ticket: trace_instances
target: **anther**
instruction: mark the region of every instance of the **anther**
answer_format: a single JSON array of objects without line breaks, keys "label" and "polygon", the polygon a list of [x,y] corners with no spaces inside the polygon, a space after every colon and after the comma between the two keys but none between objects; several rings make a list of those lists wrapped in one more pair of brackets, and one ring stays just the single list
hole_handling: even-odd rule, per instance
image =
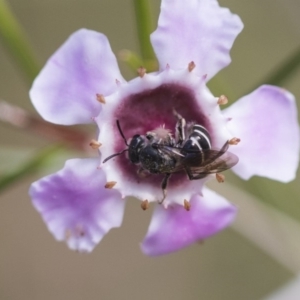
[{"label": "anther", "polygon": [[118,182],[114,181],[110,181],[106,183],[104,187],[108,189],[112,189],[116,184]]},{"label": "anther", "polygon": [[137,70],[137,74],[138,72],[139,77],[143,78],[146,73],[146,69],[145,68],[141,66],[141,68],[140,66]]},{"label": "anther", "polygon": [[97,149],[100,148],[102,144],[99,142],[93,139],[92,139],[90,143],[89,142],[89,146],[93,149]]},{"label": "anther", "polygon": [[77,235],[83,237],[85,234],[85,232],[82,225],[79,224],[75,226],[77,227],[75,228]]},{"label": "anther", "polygon": [[224,105],[228,103],[228,99],[225,95],[221,95],[218,99],[217,104],[220,105]]},{"label": "anther", "polygon": [[117,78],[115,81],[118,87],[119,85],[120,87],[121,83]]},{"label": "anther", "polygon": [[142,200],[141,207],[144,211],[148,209],[149,207],[149,202],[147,199],[143,201]]},{"label": "anther", "polygon": [[237,145],[241,140],[239,138],[233,137],[235,138],[230,139],[228,142],[229,145]]},{"label": "anther", "polygon": [[170,65],[168,64],[167,63],[165,69],[168,71],[170,69]]},{"label": "anther", "polygon": [[225,176],[223,174],[217,173],[216,174],[216,178],[219,183],[223,183],[225,180]]},{"label": "anther", "polygon": [[188,71],[191,72],[196,66],[194,62],[192,60],[188,65]]},{"label": "anther", "polygon": [[185,207],[186,211],[190,211],[191,205],[189,201],[185,199],[184,200],[184,209]]},{"label": "anther", "polygon": [[67,241],[71,238],[72,234],[70,229],[66,229],[65,232],[65,240]]},{"label": "anther", "polygon": [[107,103],[106,102],[106,101],[103,95],[101,94],[96,94],[96,97],[97,101],[103,104]]}]

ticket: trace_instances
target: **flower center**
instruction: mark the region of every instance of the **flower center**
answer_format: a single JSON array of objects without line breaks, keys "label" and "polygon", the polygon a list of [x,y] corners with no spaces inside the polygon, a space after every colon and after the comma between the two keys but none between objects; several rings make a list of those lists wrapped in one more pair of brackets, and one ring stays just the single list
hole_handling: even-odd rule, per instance
[{"label": "flower center", "polygon": [[[207,118],[201,108],[194,94],[189,88],[176,84],[164,84],[154,89],[149,89],[137,94],[133,94],[120,102],[120,106],[116,109],[114,119],[119,120],[121,128],[128,141],[135,135],[146,135],[147,132],[163,128],[174,135],[177,120],[173,112],[175,110],[188,122],[194,122],[205,127],[210,133],[210,124]],[[159,188],[164,174],[158,174],[146,176],[141,176],[141,173],[138,174],[139,167],[131,162],[126,155],[120,155],[117,159],[120,169],[125,177],[136,182],[140,182],[154,184]],[[126,147],[124,141],[116,127],[114,134],[115,140],[114,153],[120,152]],[[186,175],[183,171],[182,173],[173,174],[169,182],[169,186],[181,184],[184,180],[188,180]]]}]

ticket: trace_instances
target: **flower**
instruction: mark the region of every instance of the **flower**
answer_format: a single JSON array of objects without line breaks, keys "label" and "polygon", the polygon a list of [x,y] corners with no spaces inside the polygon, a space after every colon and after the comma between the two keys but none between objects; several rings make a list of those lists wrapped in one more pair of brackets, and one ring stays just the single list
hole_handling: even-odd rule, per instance
[{"label": "flower", "polygon": [[[34,206],[39,211],[52,234],[59,240],[65,240],[70,248],[90,252],[110,229],[121,225],[126,197],[133,196],[143,201],[142,206],[145,210],[149,202],[156,202],[162,198],[161,182],[164,175],[158,174],[144,177],[137,173],[137,167],[123,153],[102,164],[104,159],[127,148],[116,123],[118,119],[126,139],[161,127],[160,132],[174,132],[176,119],[171,111],[175,110],[187,120],[204,126],[209,131],[213,148],[221,148],[226,141],[236,137],[242,140],[238,145],[230,147],[230,151],[238,156],[240,161],[232,170],[243,179],[258,175],[285,182],[293,180],[298,165],[299,133],[294,96],[284,89],[268,85],[262,86],[224,110],[220,110],[219,104],[226,100],[224,96],[215,98],[206,86],[206,82],[231,62],[229,52],[233,43],[243,26],[240,19],[225,8],[221,8],[216,0],[162,0],[158,27],[150,38],[161,68],[158,72],[147,74],[141,71],[140,76],[128,82],[123,79],[107,39],[103,34],[84,29],[75,32],[49,60],[34,82],[30,96],[35,107],[45,120],[58,124],[69,125],[96,122],[100,132],[96,141],[92,142],[93,147],[100,147],[100,159],[72,159],[67,161],[63,169],[32,184],[30,191]],[[160,255],[175,251],[212,235],[228,226],[236,216],[236,208],[225,199],[203,185],[211,176],[198,180],[190,180],[182,173],[172,175],[168,187],[168,193],[162,205],[156,205],[147,234],[141,245],[142,251],[149,255]]]}]

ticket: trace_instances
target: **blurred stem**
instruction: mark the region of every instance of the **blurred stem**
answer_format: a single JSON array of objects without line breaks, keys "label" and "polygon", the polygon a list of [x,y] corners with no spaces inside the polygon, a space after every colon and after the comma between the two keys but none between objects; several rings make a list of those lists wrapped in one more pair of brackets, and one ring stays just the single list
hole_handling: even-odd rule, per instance
[{"label": "blurred stem", "polygon": [[0,36],[8,50],[8,51],[12,56],[15,62],[20,68],[26,76],[30,83],[31,83],[38,73],[40,69],[39,63],[37,62],[36,57],[29,43],[26,35],[21,26],[12,12],[9,7],[5,0],[0,0]]},{"label": "blurred stem", "polygon": [[150,60],[156,60],[154,52],[152,46],[150,42],[150,35],[153,30],[153,25],[150,4],[148,0],[133,0],[134,4],[136,23],[140,48],[141,53],[143,60],[147,61]]},{"label": "blurred stem", "polygon": [[39,169],[43,166],[47,159],[48,159],[62,150],[62,146],[55,145],[57,146],[52,146],[41,151],[30,160],[21,166],[21,167],[14,171],[1,177],[0,178],[0,192],[1,192],[10,185],[14,183],[33,172]]},{"label": "blurred stem", "polygon": [[300,48],[299,48],[283,62],[273,71],[270,74],[267,78],[262,81],[264,83],[281,86],[289,77],[293,75],[300,65]]},{"label": "blurred stem", "polygon": [[0,99],[0,121],[4,122],[28,132],[39,135],[45,138],[48,138],[53,141],[62,143],[72,148],[77,150],[86,151],[89,143],[89,137],[85,133],[75,129],[64,126],[49,123],[45,121],[38,117],[32,115],[23,109],[17,106],[8,103]]}]

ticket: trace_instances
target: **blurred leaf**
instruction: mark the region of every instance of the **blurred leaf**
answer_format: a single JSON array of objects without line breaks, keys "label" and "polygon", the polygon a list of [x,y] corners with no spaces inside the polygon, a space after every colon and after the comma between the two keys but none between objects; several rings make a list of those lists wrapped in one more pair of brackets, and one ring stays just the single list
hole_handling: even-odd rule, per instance
[{"label": "blurred leaf", "polygon": [[18,22],[5,0],[0,0],[0,36],[3,42],[7,48],[9,53],[13,58],[15,62],[20,68],[29,80],[29,83],[31,83],[38,73],[40,69],[39,63],[37,62],[36,57],[25,33],[21,26]]},{"label": "blurred leaf", "polygon": [[1,193],[4,189],[13,184],[24,177],[38,170],[43,167],[46,163],[48,159],[60,152],[62,151],[62,146],[55,145],[47,148],[34,155],[28,160],[23,163],[22,163],[15,168],[11,168],[10,172],[6,173],[6,174],[1,176],[0,179],[0,191]]},{"label": "blurred leaf", "polygon": [[269,84],[273,85],[282,86],[285,81],[286,81],[296,72],[300,65],[300,48],[298,48],[295,52],[288,57],[273,71],[259,84],[253,88],[250,92],[254,90],[259,86],[262,84]]},{"label": "blurred leaf", "polygon": [[1,163],[0,174],[0,178],[6,173],[11,172],[11,170],[18,168],[18,166],[22,164],[27,160],[34,154],[35,150],[33,147],[23,148],[25,147],[19,148],[7,146],[1,146],[0,151],[0,159]]}]

